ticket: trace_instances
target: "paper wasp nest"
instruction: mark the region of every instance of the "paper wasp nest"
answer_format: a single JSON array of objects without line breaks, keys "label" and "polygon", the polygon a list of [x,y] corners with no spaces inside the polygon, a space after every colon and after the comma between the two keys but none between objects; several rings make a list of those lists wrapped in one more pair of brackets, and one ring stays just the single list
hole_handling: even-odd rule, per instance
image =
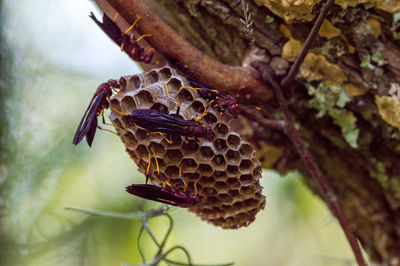
[{"label": "paper wasp nest", "polygon": [[[183,77],[176,74],[175,70],[169,67],[165,67],[140,74],[121,78],[122,85],[120,92],[111,98],[111,106],[124,113],[130,113],[137,109],[155,109],[170,114],[175,114],[177,110],[177,101],[181,105],[179,115],[190,121],[194,116],[202,114],[206,107],[210,112],[201,120],[204,126],[212,126],[215,135],[212,142],[203,138],[199,139],[189,138],[187,142],[184,137],[174,136],[172,145],[168,143],[166,137],[159,134],[148,135],[146,131],[138,127],[131,121],[130,117],[121,115],[114,111],[110,115],[112,122],[117,126],[125,130],[125,134],[120,132],[122,140],[126,146],[126,150],[138,166],[141,172],[145,174],[151,154],[150,180],[155,183],[162,184],[167,180],[172,184],[183,188],[183,178],[188,185],[188,189],[194,192],[194,184],[197,179],[197,191],[202,198],[202,202],[188,209],[212,224],[226,228],[237,228],[248,225],[254,220],[257,213],[265,207],[265,196],[261,195],[262,188],[259,182],[261,175],[261,165],[255,156],[255,151],[249,143],[241,139],[239,135],[227,126],[230,116],[225,113],[220,126],[220,113],[211,107],[206,100],[200,97],[197,91],[188,89],[177,90],[182,86],[188,86],[187,80]],[[157,174],[156,164],[151,149],[156,153],[161,175]],[[168,86],[170,99],[167,94],[163,82]],[[179,174],[179,167],[182,167],[182,178]]]}]

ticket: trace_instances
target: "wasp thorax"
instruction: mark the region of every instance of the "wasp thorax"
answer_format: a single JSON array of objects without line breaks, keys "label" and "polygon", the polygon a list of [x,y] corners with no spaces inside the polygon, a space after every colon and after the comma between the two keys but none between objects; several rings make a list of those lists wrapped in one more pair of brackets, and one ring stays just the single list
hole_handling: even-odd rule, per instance
[{"label": "wasp thorax", "polygon": [[[220,112],[212,107],[206,99],[200,97],[198,91],[181,87],[188,86],[187,80],[183,77],[176,74],[175,70],[169,67],[158,68],[145,73],[121,78],[122,84],[120,92],[111,98],[111,112],[110,117],[114,124],[124,130],[119,132],[126,147],[126,151],[139,167],[139,171],[146,173],[150,161],[149,178],[153,183],[163,184],[167,181],[173,185],[182,188],[187,184],[189,190],[202,200],[188,209],[195,213],[205,220],[215,225],[225,228],[237,228],[248,225],[254,220],[257,213],[265,207],[265,196],[261,195],[262,188],[259,181],[261,177],[261,165],[255,156],[255,151],[251,144],[243,140],[238,133],[229,128],[228,123],[231,117],[228,113],[223,115],[221,120]],[[122,114],[129,114],[138,109],[152,109],[160,111],[166,114],[176,114],[186,120],[198,120],[208,132],[205,138],[186,137],[172,134],[163,134],[151,133],[137,126],[130,117]],[[158,172],[155,157],[156,156],[160,175]]]}]

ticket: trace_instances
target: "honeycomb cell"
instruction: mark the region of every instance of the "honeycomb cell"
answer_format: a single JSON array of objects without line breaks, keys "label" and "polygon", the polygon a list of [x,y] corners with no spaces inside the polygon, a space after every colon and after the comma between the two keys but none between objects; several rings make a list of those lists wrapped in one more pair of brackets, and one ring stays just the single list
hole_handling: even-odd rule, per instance
[{"label": "honeycomb cell", "polygon": [[225,135],[229,133],[229,129],[227,125],[223,123],[219,124],[219,122],[214,128],[214,129],[217,133],[218,138],[219,137],[222,137],[227,136]]},{"label": "honeycomb cell", "polygon": [[213,125],[214,124],[218,121],[217,117],[213,114],[209,112],[206,116],[205,114],[204,121],[205,121],[209,124]]},{"label": "honeycomb cell", "polygon": [[200,152],[202,156],[206,158],[210,158],[214,156],[214,152],[213,151],[210,147],[206,146],[202,146],[200,149]]},{"label": "honeycomb cell", "polygon": [[239,172],[239,167],[235,165],[228,165],[227,169],[227,173],[230,175],[237,175],[241,172]]},{"label": "honeycomb cell", "polygon": [[142,82],[139,76],[133,76],[131,80],[132,89],[135,90],[140,88],[142,84]]},{"label": "honeycomb cell", "polygon": [[177,95],[176,98],[180,103],[187,102],[191,102],[193,101],[193,97],[190,91],[186,89],[182,89]]},{"label": "honeycomb cell", "polygon": [[227,153],[226,158],[228,159],[229,163],[235,164],[235,163],[237,164],[239,162],[240,158],[240,152],[238,151],[233,150],[229,150]]},{"label": "honeycomb cell", "polygon": [[203,113],[205,109],[203,103],[199,101],[194,101],[190,106],[189,108],[193,110],[191,111],[195,113],[201,114]]},{"label": "honeycomb cell", "polygon": [[240,153],[243,155],[251,155],[254,150],[253,149],[250,144],[245,143],[241,145],[240,149]]},{"label": "honeycomb cell", "polygon": [[253,186],[242,186],[240,189],[240,193],[243,195],[249,195],[254,193],[254,191]]},{"label": "honeycomb cell", "polygon": [[184,158],[186,159],[183,159],[181,163],[182,169],[186,169],[188,171],[194,171],[196,170],[198,166],[197,162],[193,159],[189,158]]},{"label": "honeycomb cell", "polygon": [[241,184],[240,183],[238,178],[230,178],[226,180],[228,181],[227,182],[231,188],[236,188],[240,187]]},{"label": "honeycomb cell", "polygon": [[166,176],[171,178],[176,177],[180,176],[179,175],[179,168],[177,166],[173,165],[168,165],[165,170],[165,174]]},{"label": "honeycomb cell", "polygon": [[149,147],[150,145],[150,148],[154,150],[154,151],[157,155],[158,156],[163,156],[165,152],[165,148],[162,144],[151,141]]},{"label": "honeycomb cell", "polygon": [[215,156],[214,157],[212,161],[215,166],[215,169],[220,170],[225,170],[226,168],[226,161],[223,155],[219,154]]},{"label": "honeycomb cell", "polygon": [[138,157],[134,151],[127,149],[126,150],[127,152],[132,159],[136,161],[138,160]]},{"label": "honeycomb cell", "polygon": [[246,175],[242,175],[239,177],[240,183],[243,185],[241,186],[251,184],[253,181],[252,175],[244,174]]},{"label": "honeycomb cell", "polygon": [[121,102],[121,108],[122,112],[130,114],[131,113],[135,110],[137,109],[136,106],[136,105],[132,97],[130,96],[124,96]]},{"label": "honeycomb cell", "polygon": [[193,139],[189,139],[189,140],[183,143],[182,145],[182,149],[184,154],[187,155],[198,152],[199,148],[199,145],[197,140]]},{"label": "honeycomb cell", "polygon": [[215,181],[213,177],[203,176],[202,176],[199,181],[199,183],[200,183],[204,185],[211,186],[209,185],[214,185]]},{"label": "honeycomb cell", "polygon": [[216,139],[213,143],[213,144],[217,151],[222,151],[226,149],[227,147],[226,141],[223,139],[217,138],[219,139]]},{"label": "honeycomb cell", "polygon": [[181,160],[182,160],[183,156],[182,152],[178,149],[169,149],[171,150],[167,150],[164,157],[164,160],[167,165],[178,165]]},{"label": "honeycomb cell", "polygon": [[232,202],[232,197],[230,196],[226,193],[220,193],[219,195],[218,193],[218,198],[223,202],[227,203],[228,202]]},{"label": "honeycomb cell", "polygon": [[158,74],[160,78],[160,80],[164,80],[165,81],[171,78],[172,74],[170,69],[168,68],[161,68],[158,72]]},{"label": "honeycomb cell", "polygon": [[168,108],[164,105],[160,103],[154,103],[150,108],[150,109],[157,110],[163,113],[168,114]]},{"label": "honeycomb cell", "polygon": [[168,89],[171,91],[178,92],[179,88],[180,88],[182,83],[181,82],[179,79],[171,77],[169,81],[167,83]]},{"label": "honeycomb cell", "polygon": [[149,153],[148,152],[146,146],[142,145],[139,145],[136,150],[137,155],[141,158],[147,158]]},{"label": "honeycomb cell", "polygon": [[241,141],[241,138],[240,140],[239,136],[231,134],[232,135],[229,135],[227,140],[228,144],[231,148],[236,148],[240,145]]},{"label": "honeycomb cell", "polygon": [[137,104],[139,110],[140,108],[140,106],[147,106],[151,105],[154,101],[152,96],[150,92],[146,91],[141,91],[133,97],[135,97],[135,101]]},{"label": "honeycomb cell", "polygon": [[123,141],[124,142],[126,147],[131,150],[135,150],[138,143],[134,135],[129,132],[128,132],[121,136],[121,137]]},{"label": "honeycomb cell", "polygon": [[200,175],[207,176],[211,176],[213,174],[213,170],[209,164],[200,164],[197,170],[197,171]]},{"label": "honeycomb cell", "polygon": [[232,198],[237,198],[239,195],[240,194],[238,190],[229,190],[228,193]]},{"label": "honeycomb cell", "polygon": [[154,83],[158,82],[159,76],[157,72],[158,71],[152,70],[148,72],[146,76],[146,85],[150,85]]},{"label": "honeycomb cell", "polygon": [[225,181],[227,177],[227,175],[225,171],[216,171],[215,170],[214,175],[215,180],[220,180],[218,181],[222,180]]},{"label": "honeycomb cell", "polygon": [[252,161],[247,159],[243,160],[242,160],[239,166],[240,171],[243,172],[247,170],[252,167]]},{"label": "honeycomb cell", "polygon": [[199,180],[200,176],[198,173],[194,172],[192,173],[185,173],[184,176],[185,180],[191,181],[195,181]]},{"label": "honeycomb cell", "polygon": [[225,182],[221,181],[217,181],[215,184],[215,188],[219,191],[226,191],[228,188],[228,184]]}]

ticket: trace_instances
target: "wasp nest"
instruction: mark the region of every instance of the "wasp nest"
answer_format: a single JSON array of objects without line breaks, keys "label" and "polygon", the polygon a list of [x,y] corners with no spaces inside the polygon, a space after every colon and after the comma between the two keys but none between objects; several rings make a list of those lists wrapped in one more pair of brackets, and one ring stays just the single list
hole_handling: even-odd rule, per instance
[{"label": "wasp nest", "polygon": [[[123,129],[124,133],[120,132],[128,153],[138,166],[140,172],[145,173],[148,167],[150,154],[151,166],[149,178],[153,183],[164,184],[167,180],[172,184],[182,188],[185,181],[191,191],[195,192],[195,183],[198,195],[202,198],[200,203],[188,209],[212,224],[226,228],[237,228],[249,225],[255,218],[256,213],[265,207],[265,197],[261,193],[262,188],[259,182],[261,175],[261,165],[255,156],[255,151],[249,143],[243,140],[239,134],[229,128],[228,123],[230,115],[224,114],[221,121],[220,113],[211,107],[205,99],[201,98],[196,90],[184,89],[178,90],[182,86],[188,86],[187,80],[183,77],[176,74],[175,70],[169,67],[165,67],[140,74],[121,78],[121,91],[112,97],[110,118],[115,125]],[[208,114],[202,118],[203,126],[209,126],[213,128],[214,136],[212,140],[188,138],[177,136],[172,137],[172,144],[168,143],[167,137],[159,134],[150,134],[145,130],[136,126],[128,116],[121,115],[111,109],[114,108],[124,113],[130,113],[137,109],[154,109],[169,114],[177,114],[178,102],[180,106],[179,115],[185,119],[190,120],[202,114],[207,107]],[[155,152],[159,166],[160,176],[157,172],[153,151]],[[163,83],[169,87],[167,91]]]}]

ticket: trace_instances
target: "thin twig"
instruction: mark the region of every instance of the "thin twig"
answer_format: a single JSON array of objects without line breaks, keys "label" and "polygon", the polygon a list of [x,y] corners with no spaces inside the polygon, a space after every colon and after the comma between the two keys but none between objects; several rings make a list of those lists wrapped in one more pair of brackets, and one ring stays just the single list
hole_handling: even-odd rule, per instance
[{"label": "thin twig", "polygon": [[239,93],[249,97],[240,97],[240,100],[257,103],[268,100],[272,97],[272,91],[256,78],[258,74],[256,70],[250,67],[241,67],[225,65],[204,54],[180,36],[155,13],[147,5],[143,0],[108,0],[111,5],[128,23],[132,23],[137,17],[142,17],[141,21],[137,26],[141,33],[151,34],[151,36],[146,38],[149,44],[181,71],[188,74],[193,78],[201,81],[229,94],[235,95]]},{"label": "thin twig", "polygon": [[140,212],[114,212],[101,210],[86,208],[70,207],[66,207],[63,209],[84,213],[89,215],[102,216],[116,218],[121,219],[125,219],[134,220],[139,219],[143,217],[148,217],[148,219],[154,217],[162,215],[165,213],[166,209],[162,207],[156,209],[152,209],[148,211]]},{"label": "thin twig", "polygon": [[295,146],[304,163],[305,163],[310,173],[318,184],[322,194],[333,213],[337,218],[345,234],[357,261],[360,266],[365,266],[367,265],[362,255],[361,250],[355,236],[350,228],[333,192],[333,191],[327,183],[318,166],[311,155],[306,148],[302,139],[294,124],[294,121],[290,113],[287,102],[283,94],[282,89],[278,83],[272,78],[271,71],[268,65],[261,63],[253,63],[261,73],[264,81],[269,83],[269,84],[273,89],[285,118],[287,134]]},{"label": "thin twig", "polygon": [[258,116],[250,112],[243,110],[241,110],[242,115],[249,119],[250,120],[255,121],[261,125],[267,128],[273,128],[285,132],[286,128],[286,125],[284,120],[276,120],[264,118]]},{"label": "thin twig", "polygon": [[303,47],[299,55],[296,59],[291,68],[289,72],[286,76],[281,82],[280,84],[282,88],[287,88],[291,83],[297,74],[301,65],[305,58],[312,44],[315,39],[324,20],[330,8],[333,4],[335,0],[328,0],[325,4],[320,13],[316,21],[307,37]]}]

